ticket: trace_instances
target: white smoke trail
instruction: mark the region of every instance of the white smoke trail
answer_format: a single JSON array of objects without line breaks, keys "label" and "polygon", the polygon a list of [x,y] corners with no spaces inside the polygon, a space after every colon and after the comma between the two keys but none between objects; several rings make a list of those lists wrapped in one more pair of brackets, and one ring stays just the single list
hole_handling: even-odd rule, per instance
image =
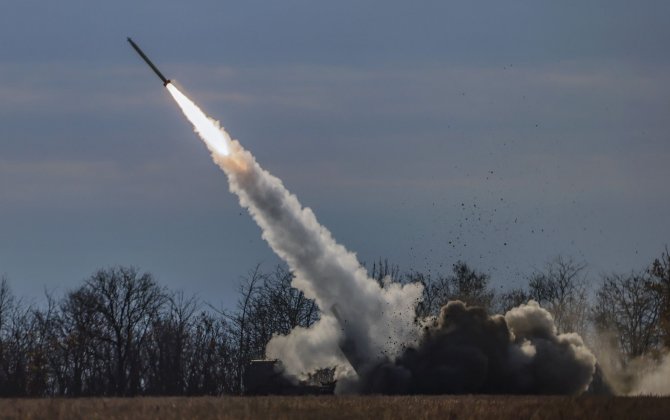
[{"label": "white smoke trail", "polygon": [[[262,235],[277,255],[285,260],[295,275],[293,286],[304,292],[307,297],[314,299],[322,311],[321,319],[309,329],[296,328],[288,337],[274,336],[267,348],[268,357],[281,359],[289,373],[300,375],[321,367],[345,364],[338,346],[344,331],[356,355],[371,358],[367,363],[386,356],[394,357],[406,345],[417,340],[418,330],[414,323],[414,307],[421,296],[422,286],[415,284],[402,286],[395,284],[383,287],[369,277],[354,255],[333,239],[331,233],[319,223],[310,208],[303,208],[295,196],[289,193],[280,180],[261,168],[250,153],[228,135],[217,122],[208,117],[172,84],[168,84],[167,88],[210,151],[214,160],[228,176],[230,190],[238,196],[241,206],[246,208],[262,230]],[[336,305],[339,321],[335,319],[332,310]]]}]

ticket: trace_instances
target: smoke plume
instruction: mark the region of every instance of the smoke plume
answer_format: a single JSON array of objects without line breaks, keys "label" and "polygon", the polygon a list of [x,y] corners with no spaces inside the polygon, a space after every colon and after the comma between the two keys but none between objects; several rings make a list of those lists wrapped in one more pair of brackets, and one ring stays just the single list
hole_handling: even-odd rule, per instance
[{"label": "smoke plume", "polygon": [[[348,365],[337,343],[349,342],[356,357],[366,364],[389,357],[395,357],[406,343],[412,343],[417,339],[419,331],[414,322],[414,308],[423,291],[419,284],[407,285],[390,284],[385,288],[369,277],[355,255],[336,242],[329,231],[318,223],[311,209],[302,207],[295,196],[289,193],[280,180],[261,168],[250,153],[224,131],[217,122],[209,118],[174,86],[169,84],[168,89],[194,127],[195,132],[205,141],[215,161],[228,176],[231,191],[239,197],[240,205],[247,209],[262,231],[262,235],[276,254],[284,260],[295,275],[292,285],[314,300],[322,311],[321,319],[308,329],[298,328],[287,336],[275,336],[267,347],[267,357],[281,359],[288,373],[298,376],[317,368]],[[333,308],[337,308],[339,322],[333,313]],[[216,135],[210,127],[216,127]]]},{"label": "smoke plume", "polygon": [[[367,276],[367,272],[359,263],[354,254],[335,242],[329,231],[320,225],[310,209],[301,207],[296,197],[288,192],[280,180],[259,167],[249,152],[242,149],[235,140],[232,144],[232,159],[214,155],[216,162],[228,173],[231,191],[239,196],[240,204],[248,210],[263,232],[263,237],[277,254],[285,260],[295,275],[292,285],[305,293],[308,298],[314,299],[322,311],[321,320],[308,329],[298,329],[286,337],[274,337],[267,348],[268,356],[281,359],[290,373],[296,374],[309,371],[311,367],[327,367],[327,363],[340,356],[337,342],[346,338],[356,344],[356,354],[372,360],[385,356],[395,356],[403,343],[412,342],[416,337],[417,330],[414,324],[414,306],[421,294],[421,287],[414,285],[401,286],[396,284],[383,288],[375,281]],[[339,322],[334,319],[333,308],[337,308]]]},{"label": "smoke plume", "polygon": [[533,301],[513,309],[503,315],[488,316],[484,309],[477,307],[468,307],[461,301],[451,301],[441,309],[439,317],[426,327],[417,345],[408,347],[396,360],[377,364],[364,371],[359,380],[346,383],[344,391],[391,394],[500,393],[515,394],[578,394],[586,390],[595,371],[596,360],[577,334],[557,334],[552,317],[548,312]]},{"label": "smoke plume", "polygon": [[343,392],[398,393],[578,393],[586,389],[595,369],[595,359],[577,334],[557,335],[551,315],[534,302],[513,309],[504,316],[489,317],[483,309],[466,306],[458,301],[447,304],[437,319],[418,323],[415,318],[415,307],[422,295],[422,285],[416,284],[404,285],[389,283],[382,286],[368,275],[355,256],[334,240],[330,232],[318,223],[312,211],[301,206],[296,197],[288,192],[280,180],[261,168],[252,155],[172,85],[168,84],[168,89],[209,149],[214,160],[228,176],[230,190],[239,197],[240,205],[247,209],[262,231],[262,235],[277,255],[284,260],[295,275],[292,285],[317,303],[321,311],[321,319],[309,328],[296,328],[288,336],[274,336],[266,348],[267,357],[281,359],[288,374],[299,376],[319,368],[339,367],[338,391]]}]

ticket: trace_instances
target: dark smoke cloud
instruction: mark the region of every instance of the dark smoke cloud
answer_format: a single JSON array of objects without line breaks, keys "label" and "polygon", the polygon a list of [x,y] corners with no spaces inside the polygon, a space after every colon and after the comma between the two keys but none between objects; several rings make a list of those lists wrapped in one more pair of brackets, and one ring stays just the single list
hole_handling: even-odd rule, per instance
[{"label": "dark smoke cloud", "polygon": [[461,301],[452,301],[442,308],[440,316],[425,327],[417,345],[408,348],[394,361],[388,360],[360,369],[358,379],[341,381],[338,385],[339,392],[394,394],[459,394],[466,393],[517,394],[577,394],[586,390],[592,379],[595,369],[596,360],[577,334],[557,334],[551,315],[534,301],[511,310],[505,315],[489,316],[484,309],[477,307],[468,307]]}]

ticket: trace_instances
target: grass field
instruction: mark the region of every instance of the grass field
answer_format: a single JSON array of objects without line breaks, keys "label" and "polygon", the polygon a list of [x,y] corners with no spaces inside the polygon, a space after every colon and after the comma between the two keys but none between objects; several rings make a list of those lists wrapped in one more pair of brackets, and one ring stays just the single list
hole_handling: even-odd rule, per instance
[{"label": "grass field", "polygon": [[410,396],[397,397],[377,396],[335,396],[297,397],[263,397],[133,398],[47,399],[0,399],[0,419],[26,418],[85,419],[186,419],[190,418],[241,419],[271,418],[276,419],[318,418],[387,419],[406,418],[415,420],[432,418],[455,419],[570,419],[577,418],[596,419],[670,419],[670,398],[642,397],[574,397],[492,396]]}]

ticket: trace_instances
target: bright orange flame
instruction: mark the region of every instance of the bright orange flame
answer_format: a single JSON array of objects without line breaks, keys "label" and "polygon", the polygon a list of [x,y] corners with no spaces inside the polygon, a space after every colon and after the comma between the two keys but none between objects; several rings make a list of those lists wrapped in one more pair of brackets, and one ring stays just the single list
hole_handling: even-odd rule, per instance
[{"label": "bright orange flame", "polygon": [[231,140],[228,134],[220,126],[219,122],[210,118],[193,102],[180,91],[172,84],[172,83],[168,83],[166,87],[177,103],[188,120],[192,123],[194,130],[202,139],[211,151],[227,157],[230,152],[229,144]]}]

